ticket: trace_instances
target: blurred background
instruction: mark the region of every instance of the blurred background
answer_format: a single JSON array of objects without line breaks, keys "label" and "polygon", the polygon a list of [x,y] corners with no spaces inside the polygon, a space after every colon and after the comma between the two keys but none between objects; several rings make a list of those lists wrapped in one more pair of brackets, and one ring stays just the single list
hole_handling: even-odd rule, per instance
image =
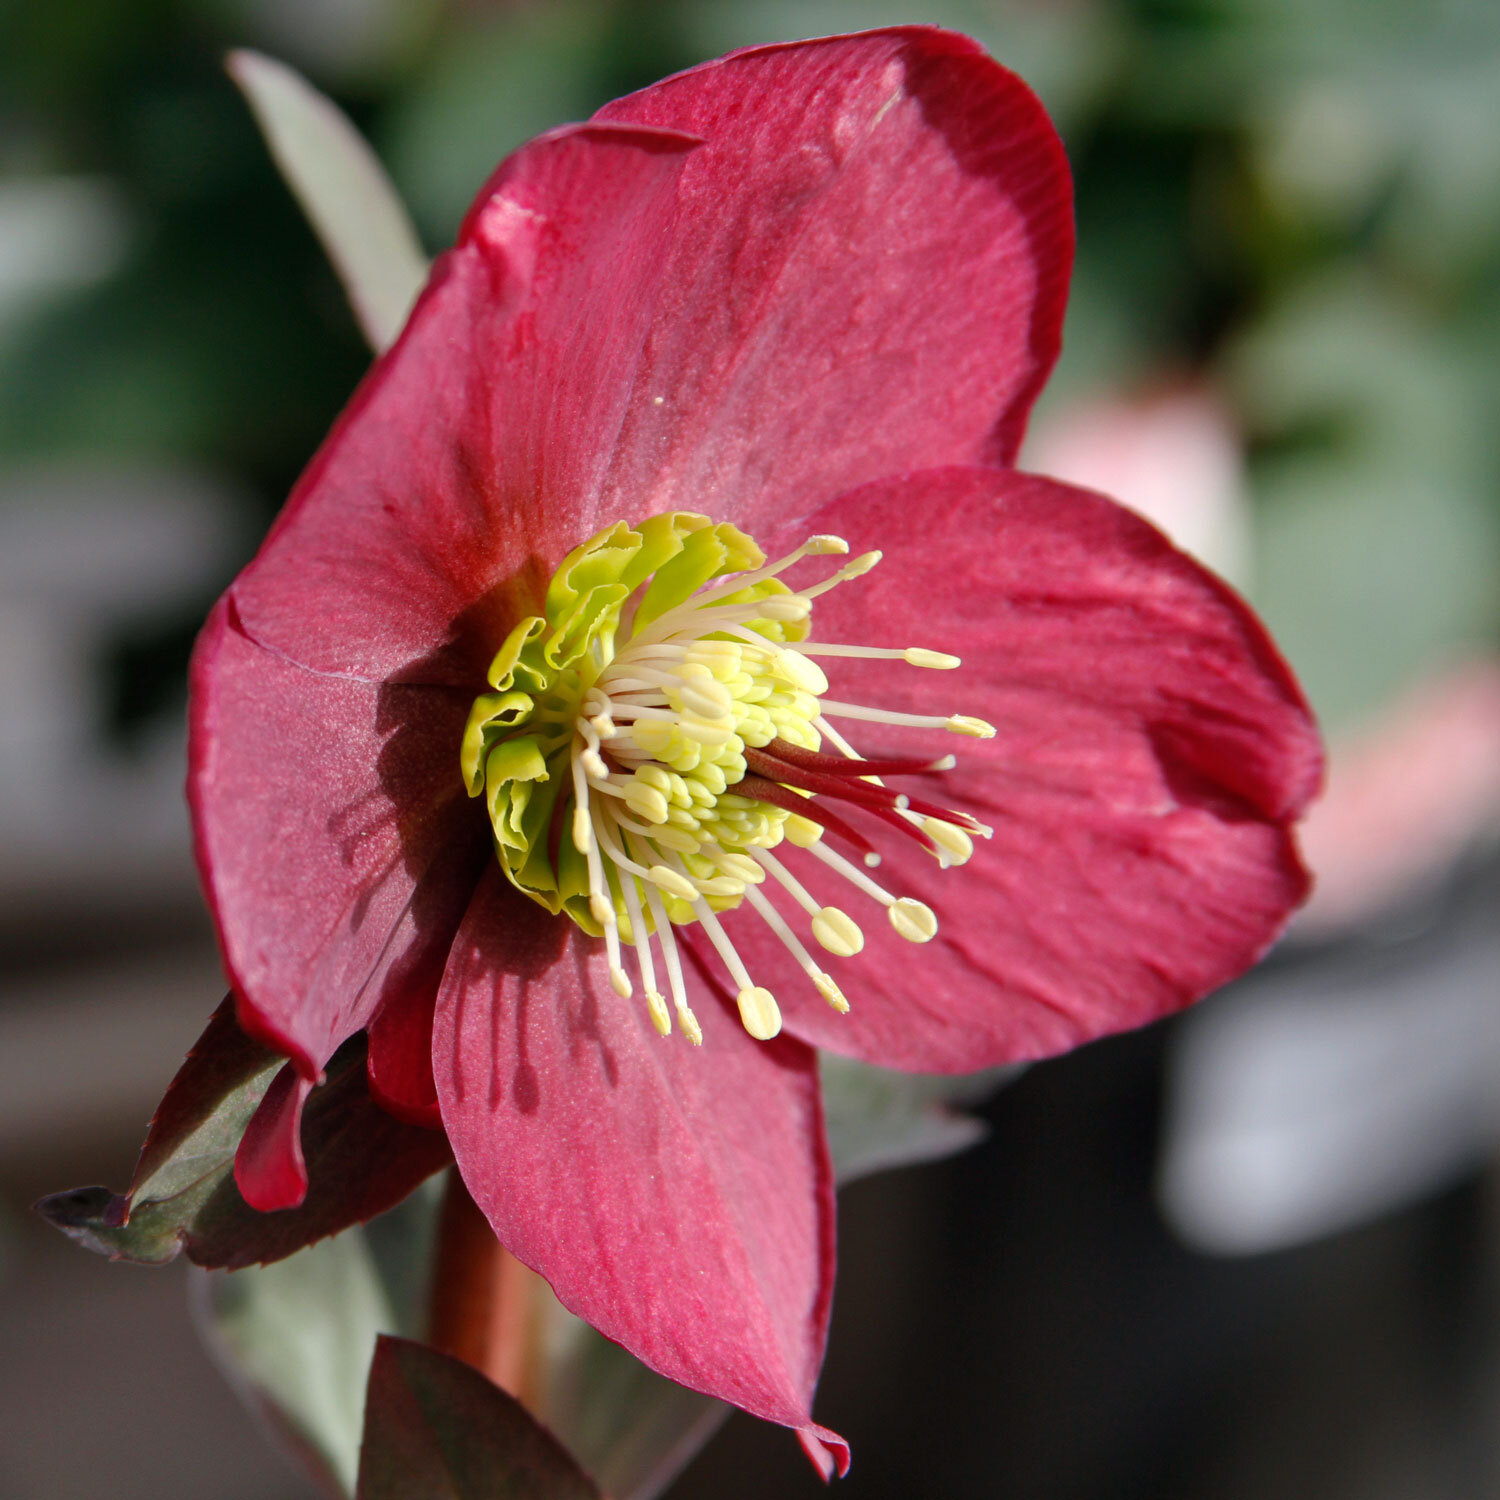
[{"label": "blurred background", "polygon": [[[187,1495],[288,1500],[312,1493],[262,1436],[196,1344],[180,1268],[116,1268],[69,1245],[26,1212],[38,1194],[87,1181],[124,1185],[154,1099],[222,991],[181,807],[183,672],[197,622],[249,552],[369,360],[340,292],[220,64],[228,47],[255,46],[300,68],[366,130],[436,252],[497,159],[528,136],[669,72],[742,44],[917,20],[966,29],[1035,86],[1066,138],[1077,179],[1080,250],[1064,358],[1034,425],[1025,461],[1135,504],[1250,595],[1300,673],[1335,746],[1329,792],[1306,835],[1320,893],[1291,936],[1261,970],[1181,1020],[1035,1068],[983,1108],[989,1138],[966,1156],[857,1183],[842,1196],[841,1277],[819,1416],[854,1442],[848,1496],[1003,1495],[1010,1500],[1463,1500],[1500,1493],[1500,855],[1500,5],[1487,0],[535,0],[0,0],[0,1498]],[[675,1484],[676,1499],[823,1493],[785,1433],[736,1416]]]}]

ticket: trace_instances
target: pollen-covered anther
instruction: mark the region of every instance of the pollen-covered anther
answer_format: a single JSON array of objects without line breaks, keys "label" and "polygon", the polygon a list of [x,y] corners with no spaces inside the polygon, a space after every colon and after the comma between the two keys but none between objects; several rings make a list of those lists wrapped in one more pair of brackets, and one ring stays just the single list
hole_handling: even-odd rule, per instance
[{"label": "pollen-covered anther", "polygon": [[678,1021],[687,1040],[694,1046],[701,1046],[703,1039],[701,1027],[693,1011],[685,1004],[680,1004],[677,1009]]},{"label": "pollen-covered anther", "polygon": [[670,1035],[672,1027],[670,1013],[664,996],[657,990],[648,990],[646,996],[650,1017],[657,1032],[664,1037]]},{"label": "pollen-covered anther", "polygon": [[760,986],[750,986],[740,990],[736,998],[740,1016],[746,1031],[757,1040],[766,1041],[776,1036],[781,1030],[782,1018],[779,1006],[770,991]]},{"label": "pollen-covered anther", "polygon": [[811,975],[814,985],[822,996],[838,1014],[848,1014],[850,1006],[842,991],[830,975],[820,970]]}]

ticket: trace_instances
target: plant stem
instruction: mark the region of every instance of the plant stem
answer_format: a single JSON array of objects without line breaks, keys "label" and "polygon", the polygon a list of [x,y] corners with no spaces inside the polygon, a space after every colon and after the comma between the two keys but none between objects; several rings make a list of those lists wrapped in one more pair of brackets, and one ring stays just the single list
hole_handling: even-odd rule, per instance
[{"label": "plant stem", "polygon": [[541,1294],[547,1284],[501,1245],[454,1168],[450,1172],[439,1221],[431,1287],[429,1342],[436,1348],[467,1362],[524,1404],[533,1404],[541,1376],[539,1353]]}]

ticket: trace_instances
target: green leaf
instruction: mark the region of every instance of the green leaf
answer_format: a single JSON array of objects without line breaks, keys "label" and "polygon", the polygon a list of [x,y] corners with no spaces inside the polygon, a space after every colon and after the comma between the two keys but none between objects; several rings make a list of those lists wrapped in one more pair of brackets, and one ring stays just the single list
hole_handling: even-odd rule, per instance
[{"label": "green leaf", "polygon": [[[212,1279],[211,1312],[235,1325],[218,1340],[292,1439],[347,1484],[352,1459],[350,1412],[359,1409],[361,1368],[319,1345],[369,1351],[380,1333],[425,1333],[431,1254],[439,1196],[434,1183],[376,1220],[276,1266]],[[647,1500],[660,1494],[729,1412],[725,1405],[659,1376],[548,1297],[538,1314],[536,1343],[546,1351],[531,1413],[571,1451],[613,1500]],[[1020,1070],[1007,1067],[959,1077],[917,1077],[825,1055],[822,1064],[827,1120],[839,1180],[952,1154],[982,1137],[984,1125],[950,1106],[984,1096]],[[307,1375],[260,1354],[262,1344],[273,1350],[287,1326],[296,1325]],[[337,1382],[310,1390],[306,1383]]]},{"label": "green leaf", "polygon": [[545,1383],[536,1405],[537,1414],[586,1466],[613,1500],[648,1500],[660,1494],[730,1413],[728,1405],[663,1378],[552,1300],[544,1324],[548,1360]]},{"label": "green leaf", "polygon": [[226,999],[172,1081],[149,1130],[130,1189],[121,1196],[97,1186],[53,1195],[36,1206],[42,1215],[77,1242],[108,1257],[159,1265],[185,1250],[192,1262],[207,1267],[236,1267],[277,1260],[391,1207],[452,1158],[443,1133],[406,1124],[380,1110],[369,1095],[365,1077],[363,1036],[350,1040],[330,1062],[324,1083],[312,1091],[303,1117],[302,1137],[309,1178],[308,1196],[300,1208],[262,1215],[245,1204],[233,1179],[234,1154],[247,1124],[284,1060],[241,1033]]},{"label": "green leaf", "polygon": [[[346,1492],[351,1488],[358,1427],[348,1416],[361,1410],[365,1366],[339,1351],[370,1351],[381,1333],[421,1336],[426,1333],[432,1252],[441,1193],[432,1182],[380,1218],[273,1266],[210,1277],[204,1309],[207,1336],[260,1406],[315,1470],[335,1476]],[[537,1341],[547,1354],[533,1413],[571,1450],[615,1500],[647,1500],[662,1490],[729,1412],[727,1406],[665,1380],[548,1297],[538,1310]],[[287,1329],[296,1328],[295,1349],[287,1360],[277,1354]]]},{"label": "green leaf", "polygon": [[51,1195],[36,1205],[40,1214],[83,1246],[112,1258],[155,1264],[173,1260],[182,1248],[184,1235],[225,1183],[240,1137],[284,1059],[246,1036],[235,1023],[232,1000],[224,1000],[169,1087],[147,1132],[129,1192],[119,1196],[100,1186]]},{"label": "green leaf", "polygon": [[999,1067],[965,1075],[916,1075],[878,1067],[822,1052],[820,1066],[827,1132],[837,1180],[840,1185],[878,1171],[940,1159],[977,1143],[988,1131],[983,1121],[948,1107],[954,1103],[977,1101],[1019,1074],[1020,1066]]},{"label": "green leaf", "polygon": [[364,1405],[364,1384],[379,1330],[393,1327],[396,1319],[366,1240],[357,1232],[330,1239],[278,1264],[213,1276],[207,1281],[206,1320],[210,1344],[251,1386],[256,1398],[314,1466],[332,1476],[346,1493],[352,1492],[358,1464]]},{"label": "green leaf", "polygon": [[397,336],[427,275],[427,260],[405,208],[378,159],[345,114],[292,69],[253,51],[236,51],[229,58],[227,68],[248,101],[280,171],[308,217],[344,287],[364,335],[376,352],[384,351]]},{"label": "green leaf", "polygon": [[[440,1195],[435,1184],[365,1226],[271,1268],[213,1279],[210,1302],[222,1346],[297,1445],[348,1485],[354,1449],[350,1413],[359,1411],[363,1365],[341,1356],[341,1350],[372,1350],[378,1335],[425,1333],[432,1245]],[[537,1343],[546,1353],[531,1410],[615,1500],[646,1500],[659,1494],[728,1414],[723,1404],[666,1381],[548,1297],[538,1316]],[[984,1136],[984,1124],[950,1107],[988,1094],[1020,1070],[1002,1067],[963,1077],[917,1077],[825,1055],[822,1059],[823,1093],[837,1181],[951,1155]],[[275,1357],[288,1328],[295,1328],[302,1370]]]},{"label": "green leaf", "polygon": [[386,1336],[378,1341],[369,1376],[365,1438],[360,1456],[357,1500],[558,1500],[601,1500],[601,1494],[565,1450],[511,1397],[462,1362],[417,1343]]}]

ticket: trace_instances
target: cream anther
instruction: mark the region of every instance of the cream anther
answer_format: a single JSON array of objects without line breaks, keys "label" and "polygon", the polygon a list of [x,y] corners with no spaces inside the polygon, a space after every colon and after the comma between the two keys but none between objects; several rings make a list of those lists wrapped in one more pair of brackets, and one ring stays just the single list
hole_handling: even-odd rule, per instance
[{"label": "cream anther", "polygon": [[763,618],[785,623],[805,620],[811,612],[811,604],[805,596],[793,594],[772,595],[758,601],[755,611]]},{"label": "cream anther", "polygon": [[736,997],[740,1016],[746,1030],[755,1040],[766,1041],[776,1036],[781,1030],[782,1020],[780,1009],[769,990],[758,986],[752,986],[740,990]]},{"label": "cream anther", "polygon": [[649,867],[648,877],[654,884],[666,892],[683,900],[692,901],[698,897],[698,891],[686,877],[663,865],[659,864]]},{"label": "cream anther", "polygon": [[815,940],[826,950],[840,957],[851,957],[859,953],[864,945],[864,935],[859,927],[850,917],[837,907],[825,906],[812,918],[811,929]]},{"label": "cream anther", "polygon": [[632,779],[625,793],[626,805],[651,824],[661,824],[667,822],[669,807],[666,798],[656,789],[640,783],[639,779]]},{"label": "cream anther", "polygon": [[823,555],[846,554],[850,551],[847,541],[835,535],[827,534],[815,534],[804,544],[806,555]]},{"label": "cream anther", "polygon": [[960,656],[915,647],[906,649],[903,654],[906,663],[916,667],[941,670],[957,669],[962,664]]},{"label": "cream anther", "polygon": [[956,715],[949,718],[944,726],[948,731],[977,738],[986,739],[993,738],[996,733],[994,726],[979,718],[963,715]]},{"label": "cream anther", "polygon": [[822,840],[824,831],[822,827],[811,820],[794,813],[789,815],[784,826],[786,840],[797,847],[808,848]]},{"label": "cream anther", "polygon": [[703,1038],[701,1028],[693,1012],[684,1002],[678,1005],[677,1009],[678,1019],[684,1034],[690,1043],[695,1046],[701,1046]]},{"label": "cream anther", "polygon": [[887,910],[892,927],[902,938],[915,943],[924,943],[932,939],[937,931],[937,920],[935,914],[924,904],[911,898],[898,898]]},{"label": "cream anther", "polygon": [[956,865],[964,863],[972,856],[973,850],[972,838],[964,831],[953,824],[929,815],[921,824],[922,829],[946,857],[945,862]]},{"label": "cream anther", "polygon": [[828,690],[828,679],[822,670],[814,662],[797,650],[785,649],[776,653],[773,665],[775,673],[802,691],[820,695]]},{"label": "cream anther", "polygon": [[634,991],[630,979],[623,969],[617,965],[612,965],[610,971],[610,979],[611,985],[617,995],[624,999],[629,999]]}]

